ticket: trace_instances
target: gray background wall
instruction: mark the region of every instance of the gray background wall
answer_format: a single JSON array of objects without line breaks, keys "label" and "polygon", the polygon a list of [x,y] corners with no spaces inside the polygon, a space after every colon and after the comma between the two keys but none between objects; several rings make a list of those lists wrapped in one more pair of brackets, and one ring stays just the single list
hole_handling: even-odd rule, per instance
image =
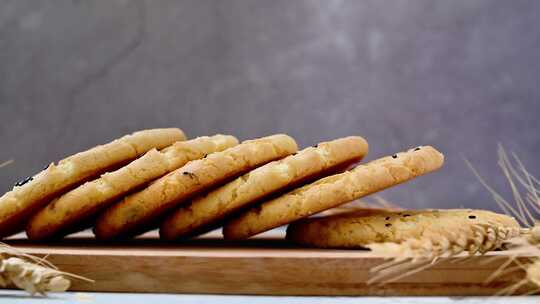
[{"label": "gray background wall", "polygon": [[8,190],[15,181],[37,171],[47,163],[138,129],[166,126],[180,126],[192,137],[219,132],[234,134],[243,139],[284,131],[295,137],[303,146],[345,135],[360,134],[370,142],[370,159],[418,145],[432,144],[445,153],[447,162],[441,171],[383,193],[386,198],[407,207],[445,207],[462,206],[491,208],[495,205],[464,164],[461,154],[469,158],[497,189],[506,189],[504,179],[496,165],[496,146],[499,141],[518,153],[532,172],[540,175],[540,139],[538,135],[540,106],[540,1],[492,1],[470,0],[437,1],[238,1],[40,1],[0,0],[0,161],[13,158],[15,163],[0,170],[0,191]]}]

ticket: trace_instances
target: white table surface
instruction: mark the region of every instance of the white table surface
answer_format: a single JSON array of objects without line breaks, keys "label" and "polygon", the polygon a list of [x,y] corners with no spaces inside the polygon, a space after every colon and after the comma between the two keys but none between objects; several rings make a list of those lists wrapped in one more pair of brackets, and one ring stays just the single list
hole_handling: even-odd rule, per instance
[{"label": "white table surface", "polygon": [[540,296],[518,297],[405,297],[286,297],[264,296],[240,296],[218,295],[188,295],[166,294],[106,293],[80,293],[76,292],[56,293],[49,294],[48,297],[34,296],[33,298],[23,291],[9,290],[0,290],[0,303],[4,304],[19,303],[93,303],[114,303],[143,304],[153,303],[155,304],[178,303],[188,304],[213,303],[225,304],[230,303],[242,303],[251,304],[266,303],[270,304],[283,303],[293,304],[298,303],[314,304],[319,303],[337,303],[388,304],[411,303],[425,304],[429,303],[438,304],[454,303],[455,304],[494,304],[532,303],[536,304],[540,303]]}]

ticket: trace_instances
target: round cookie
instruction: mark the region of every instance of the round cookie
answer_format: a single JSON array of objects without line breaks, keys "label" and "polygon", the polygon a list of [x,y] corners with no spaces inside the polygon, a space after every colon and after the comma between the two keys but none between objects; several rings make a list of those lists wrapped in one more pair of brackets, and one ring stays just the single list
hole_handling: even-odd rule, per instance
[{"label": "round cookie", "polygon": [[55,199],[32,217],[27,226],[26,233],[30,239],[43,239],[62,236],[83,228],[91,223],[91,217],[126,194],[184,165],[189,161],[202,158],[210,153],[222,151],[238,144],[238,140],[234,136],[220,135],[209,137],[201,137],[187,141],[178,142],[160,151],[154,149],[127,165],[113,172],[107,173],[95,180],[86,183],[70,191]]},{"label": "round cookie", "polygon": [[368,209],[343,213],[330,216],[302,219],[289,225],[287,229],[287,239],[302,245],[326,248],[351,248],[364,247],[369,244],[389,242],[398,243],[404,242],[410,239],[420,239],[424,237],[433,235],[448,236],[448,233],[454,233],[458,227],[468,227],[479,224],[486,224],[493,227],[501,227],[518,231],[520,227],[514,218],[504,215],[484,210],[459,209],[443,210],[414,210],[392,211],[380,209]]},{"label": "round cookie", "polygon": [[193,196],[231,179],[252,169],[274,160],[282,158],[297,151],[296,141],[283,133],[258,139],[245,141],[236,146],[220,152],[209,154],[206,158],[189,162],[184,166],[170,173],[150,184],[146,189],[128,196],[121,201],[108,208],[97,220],[94,231],[97,237],[101,239],[108,239],[132,236],[154,227],[164,214]]},{"label": "round cookie", "polygon": [[223,234],[226,239],[244,239],[257,234],[337,206],[401,183],[435,170],[441,167],[444,161],[444,156],[435,149],[429,146],[420,147],[372,161],[366,164],[362,164],[349,171],[324,178],[254,207],[234,218],[224,225]]},{"label": "round cookie", "polygon": [[199,196],[186,205],[179,208],[160,225],[160,234],[162,238],[171,240],[183,237],[191,236],[205,232],[219,224],[225,218],[243,208],[266,197],[314,177],[323,175],[330,170],[361,160],[368,153],[368,144],[362,137],[352,136],[321,143],[314,147],[310,147],[280,160],[272,162],[255,169],[232,181],[204,195]]},{"label": "round cookie", "polygon": [[160,149],[168,146],[177,141],[185,140],[185,136],[181,129],[174,128],[144,130],[128,135],[104,145],[100,145],[83,152],[78,153],[62,160],[56,164],[52,163],[39,173],[20,182],[10,191],[0,197],[0,238],[16,233],[23,229],[27,219],[32,213],[38,210],[55,197],[64,192],[111,169],[117,168],[154,148]]}]

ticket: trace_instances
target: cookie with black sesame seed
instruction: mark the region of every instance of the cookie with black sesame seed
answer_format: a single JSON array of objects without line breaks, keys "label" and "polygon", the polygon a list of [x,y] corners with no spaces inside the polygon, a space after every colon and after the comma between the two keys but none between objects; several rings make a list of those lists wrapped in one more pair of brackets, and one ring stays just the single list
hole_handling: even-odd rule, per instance
[{"label": "cookie with black sesame seed", "polygon": [[355,163],[362,159],[368,152],[368,143],[360,136],[350,136],[320,143],[316,146],[308,148],[280,160],[274,161],[253,170],[222,186],[204,195],[197,197],[174,212],[160,225],[160,236],[165,239],[174,239],[194,236],[205,232],[217,226],[226,218],[238,211],[269,196],[333,173],[340,167],[342,172],[345,166]]},{"label": "cookie with black sesame seed", "polygon": [[304,246],[327,248],[361,248],[369,244],[389,242],[399,243],[411,239],[419,239],[426,235],[443,235],[448,231],[448,227],[464,227],[471,225],[486,224],[490,226],[501,226],[517,230],[521,227],[513,217],[484,210],[460,209],[451,209],[447,210],[439,209],[392,211],[381,209],[366,209],[346,212],[330,216],[302,219],[293,223],[288,226],[286,238],[291,241]]},{"label": "cookie with black sesame seed", "polygon": [[285,157],[297,151],[297,145],[294,139],[284,134],[279,134],[253,140],[249,140],[223,151],[210,154],[205,158],[192,161],[155,181],[146,188],[125,198],[121,201],[112,205],[97,219],[94,230],[97,237],[101,239],[109,239],[133,236],[155,227],[165,213],[177,207],[187,200],[200,193],[209,190],[214,187],[268,162]]},{"label": "cookie with black sesame seed", "polygon": [[166,128],[164,129],[153,129],[140,131],[123,137],[104,145],[100,145],[85,151],[73,155],[60,161],[56,164],[52,163],[39,173],[16,184],[14,188],[0,197],[0,238],[13,234],[22,230],[28,218],[55,197],[82,183],[95,177],[109,170],[117,168],[133,160],[154,148],[159,149],[164,148],[177,141],[185,140],[185,136],[181,129],[173,128]]},{"label": "cookie with black sesame seed", "polygon": [[179,168],[192,160],[199,159],[210,153],[222,151],[238,144],[238,140],[234,137],[229,135],[216,135],[211,137],[205,136],[186,141],[180,141],[160,151],[153,149],[127,165],[115,171],[104,174],[99,178],[84,184],[66,193],[55,199],[32,217],[26,228],[26,233],[30,239],[45,239],[53,237],[60,237],[84,228],[85,224],[92,224],[92,217],[112,203],[128,193],[143,186],[167,173]]},{"label": "cookie with black sesame seed", "polygon": [[444,161],[444,156],[434,148],[429,146],[425,146],[418,150],[413,149],[372,161],[340,174],[333,175],[296,189],[281,196],[262,203],[257,208],[249,209],[226,223],[223,230],[224,238],[229,239],[244,239],[260,233],[340,205],[412,179],[416,177],[436,170],[442,166]]}]

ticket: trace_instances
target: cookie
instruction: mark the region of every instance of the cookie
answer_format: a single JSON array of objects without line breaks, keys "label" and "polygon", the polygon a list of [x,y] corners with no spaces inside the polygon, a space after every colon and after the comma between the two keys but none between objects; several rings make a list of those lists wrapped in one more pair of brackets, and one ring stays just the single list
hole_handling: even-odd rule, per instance
[{"label": "cookie", "polygon": [[154,148],[160,149],[168,146],[177,141],[185,140],[185,135],[181,130],[176,128],[156,129],[139,131],[116,140],[104,145],[100,145],[86,151],[78,153],[60,161],[56,164],[52,163],[39,173],[20,182],[9,192],[0,197],[0,237],[8,236],[23,229],[27,218],[42,207],[52,199],[66,191],[111,169],[115,169]]},{"label": "cookie", "polygon": [[361,137],[353,136],[321,143],[314,147],[307,148],[294,155],[272,162],[255,169],[232,181],[204,195],[198,197],[178,209],[161,224],[160,229],[161,238],[170,239],[195,235],[209,230],[217,225],[228,216],[265,197],[306,180],[312,180],[313,177],[322,175],[326,172],[340,166],[358,161],[366,155],[368,150],[368,143]]},{"label": "cookie", "polygon": [[126,194],[184,165],[189,161],[202,158],[210,153],[222,151],[238,144],[238,140],[234,136],[220,135],[210,137],[201,137],[187,141],[180,141],[160,151],[154,149],[127,165],[113,172],[107,173],[95,180],[86,183],[74,189],[55,199],[44,208],[32,217],[27,226],[26,233],[30,239],[43,239],[62,236],[85,227],[84,223],[92,222],[90,218]]},{"label": "cookie", "polygon": [[351,201],[412,179],[440,168],[444,161],[444,156],[431,146],[423,146],[366,163],[362,164],[349,171],[327,177],[287,193],[281,196],[263,203],[248,210],[224,225],[223,234],[226,239],[244,239],[257,234],[280,226]]},{"label": "cookie", "polygon": [[504,227],[518,230],[520,226],[514,218],[504,215],[484,210],[459,209],[447,210],[414,210],[392,211],[377,209],[360,210],[323,217],[318,217],[302,219],[289,225],[287,229],[287,239],[302,245],[326,248],[349,248],[364,247],[368,244],[390,242],[399,243],[412,239],[421,239],[427,235],[436,235],[447,236],[448,232],[454,232],[448,227],[466,227],[472,225],[484,224],[493,227]]},{"label": "cookie", "polygon": [[258,139],[245,141],[238,145],[223,151],[210,154],[205,158],[200,160],[195,160],[155,181],[144,190],[128,196],[121,201],[108,208],[97,220],[94,231],[97,237],[101,239],[109,239],[132,236],[154,227],[164,214],[189,199],[198,194],[268,162],[285,157],[297,151],[296,141],[283,133]]}]

